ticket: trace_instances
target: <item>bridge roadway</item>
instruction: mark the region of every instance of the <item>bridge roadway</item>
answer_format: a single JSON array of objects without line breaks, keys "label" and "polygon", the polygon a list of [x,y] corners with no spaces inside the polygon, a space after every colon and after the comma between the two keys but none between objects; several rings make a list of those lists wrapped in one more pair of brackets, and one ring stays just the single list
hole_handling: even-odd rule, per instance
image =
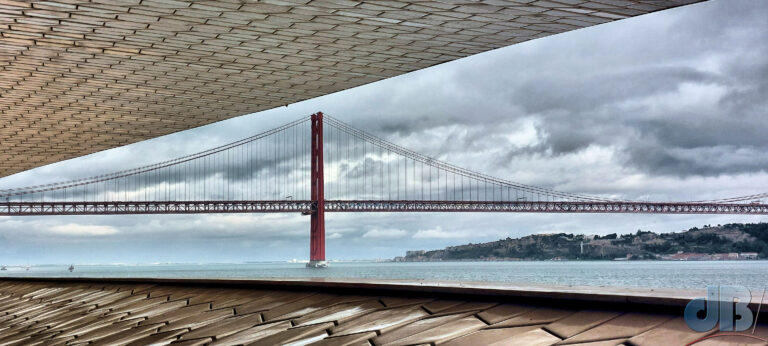
[{"label": "bridge roadway", "polygon": [[[659,214],[731,214],[768,215],[768,204],[704,203],[678,202],[580,202],[558,201],[524,201],[510,202],[488,201],[466,201],[386,200],[375,201],[349,200],[325,200],[325,212],[497,212],[520,213],[636,213]],[[127,202],[114,201],[106,202],[10,202],[0,203],[0,215],[5,216],[82,215],[158,214],[242,213],[298,213],[309,214],[313,211],[314,203],[308,200],[271,200],[269,201],[173,201]]]}]

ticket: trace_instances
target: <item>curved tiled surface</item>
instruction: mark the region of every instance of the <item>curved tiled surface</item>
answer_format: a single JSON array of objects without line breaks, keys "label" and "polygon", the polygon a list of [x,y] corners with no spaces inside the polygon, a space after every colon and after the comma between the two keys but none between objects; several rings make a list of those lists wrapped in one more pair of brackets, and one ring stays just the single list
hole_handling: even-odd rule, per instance
[{"label": "curved tiled surface", "polygon": [[[711,334],[691,332],[678,314],[551,306],[503,303],[498,301],[452,300],[366,294],[354,295],[312,291],[305,288],[287,290],[251,288],[227,288],[190,285],[116,283],[0,281],[0,345],[317,345],[620,345],[683,345]],[[734,337],[708,339],[701,344],[734,344],[765,345],[759,338],[768,339],[768,326],[758,325],[754,338]]]},{"label": "curved tiled surface", "polygon": [[111,148],[339,91],[489,50],[563,32],[701,1],[695,0],[418,0],[407,1],[291,0],[246,1],[213,0],[0,0],[0,173],[0,177],[34,167]]}]

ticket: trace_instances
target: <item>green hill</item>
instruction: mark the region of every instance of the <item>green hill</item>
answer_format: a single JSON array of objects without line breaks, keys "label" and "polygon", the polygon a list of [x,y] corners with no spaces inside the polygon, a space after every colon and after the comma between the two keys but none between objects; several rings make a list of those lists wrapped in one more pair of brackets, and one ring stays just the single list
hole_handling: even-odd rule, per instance
[{"label": "green hill", "polygon": [[561,259],[611,259],[618,258],[641,259],[656,259],[667,258],[671,255],[680,253],[691,254],[758,253],[761,258],[768,258],[768,222],[755,224],[732,224],[713,226],[695,227],[685,231],[659,234],[652,232],[639,230],[634,233],[622,234],[611,234],[603,236],[590,236],[561,233],[557,234],[537,234],[515,239],[508,238],[486,243],[454,246],[439,250],[410,252],[407,256],[395,260],[414,261],[476,260],[513,260],[517,259],[534,260]]}]

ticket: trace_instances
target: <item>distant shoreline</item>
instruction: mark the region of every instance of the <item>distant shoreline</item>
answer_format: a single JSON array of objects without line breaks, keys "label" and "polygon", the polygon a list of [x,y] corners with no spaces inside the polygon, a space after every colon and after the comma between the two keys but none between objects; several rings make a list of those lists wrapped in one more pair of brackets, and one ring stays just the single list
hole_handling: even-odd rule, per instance
[{"label": "distant shoreline", "polygon": [[659,234],[649,231],[638,230],[633,233],[622,234],[612,233],[604,236],[565,233],[535,234],[519,238],[508,238],[490,242],[452,246],[437,250],[416,250],[406,251],[405,256],[399,256],[391,259],[396,262],[472,261],[521,261],[525,260],[552,261],[602,260],[615,261],[655,260],[660,261],[718,261],[755,260],[761,258],[768,258],[768,222],[747,224],[706,225],[701,228],[695,227],[685,231]]},{"label": "distant shoreline", "polygon": [[627,260],[605,259],[567,259],[557,260],[535,259],[482,259],[458,259],[436,260],[410,261],[398,261],[392,260],[385,263],[428,263],[451,262],[751,262],[768,261],[766,258],[750,259],[726,259],[688,260],[655,259],[637,259]]}]

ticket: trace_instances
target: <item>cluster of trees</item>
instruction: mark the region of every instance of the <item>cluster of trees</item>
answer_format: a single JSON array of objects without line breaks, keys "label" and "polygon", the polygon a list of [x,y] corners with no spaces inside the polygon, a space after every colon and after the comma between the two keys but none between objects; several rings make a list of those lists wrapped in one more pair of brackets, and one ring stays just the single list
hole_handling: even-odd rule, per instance
[{"label": "cluster of trees", "polygon": [[737,242],[735,245],[739,252],[758,252],[762,258],[768,258],[768,223],[759,223],[755,224],[729,224],[722,227],[730,227],[735,228],[750,235],[756,239],[756,241],[750,242]]},{"label": "cluster of trees", "polygon": [[[733,241],[723,237],[715,233],[696,233],[699,229],[695,227],[686,232],[662,234],[657,236],[665,241],[663,242],[648,244],[643,244],[644,249],[650,252],[662,254],[667,253],[675,253],[679,251],[695,253],[709,253],[748,252],[757,252],[759,256],[764,258],[768,257],[768,223],[746,224],[734,224],[718,225],[716,228],[723,230],[737,230],[745,233],[755,238],[749,240]],[[708,224],[705,228],[711,228]]]}]

